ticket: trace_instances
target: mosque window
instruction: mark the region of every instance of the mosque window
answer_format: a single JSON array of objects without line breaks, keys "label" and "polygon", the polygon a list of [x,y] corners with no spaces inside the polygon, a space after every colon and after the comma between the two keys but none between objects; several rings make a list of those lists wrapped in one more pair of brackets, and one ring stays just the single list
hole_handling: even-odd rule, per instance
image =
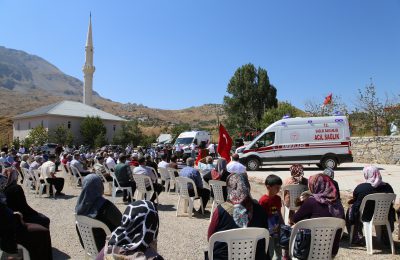
[{"label": "mosque window", "polygon": [[28,122],[28,129],[29,129],[33,128],[31,126],[31,122]]},{"label": "mosque window", "polygon": [[71,121],[68,121],[67,126],[69,130],[71,127]]},{"label": "mosque window", "polygon": [[116,129],[116,125],[113,125],[113,130],[115,133]]}]

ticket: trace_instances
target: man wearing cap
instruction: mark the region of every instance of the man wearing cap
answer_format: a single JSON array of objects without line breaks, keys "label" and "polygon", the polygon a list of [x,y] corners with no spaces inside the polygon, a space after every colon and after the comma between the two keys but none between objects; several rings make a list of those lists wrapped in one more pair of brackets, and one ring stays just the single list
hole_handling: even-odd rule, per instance
[{"label": "man wearing cap", "polygon": [[53,184],[56,190],[55,196],[56,195],[65,195],[61,192],[64,186],[64,180],[63,178],[59,178],[55,176],[56,172],[55,171],[56,166],[55,168],[56,155],[54,154],[50,154],[48,158],[48,161],[44,163],[41,167],[41,174],[40,178],[41,183],[44,183],[44,178],[50,185],[50,194],[52,194],[52,188]]},{"label": "man wearing cap", "polygon": [[233,173],[246,173],[246,167],[242,164],[239,161],[239,155],[235,153],[235,154],[232,155],[232,159],[227,165],[227,171],[232,174]]}]

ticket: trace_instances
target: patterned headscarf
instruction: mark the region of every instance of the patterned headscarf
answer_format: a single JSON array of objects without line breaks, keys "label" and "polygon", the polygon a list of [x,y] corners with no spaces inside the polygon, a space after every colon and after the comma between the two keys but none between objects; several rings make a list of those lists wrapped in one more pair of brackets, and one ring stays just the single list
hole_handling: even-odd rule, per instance
[{"label": "patterned headscarf", "polygon": [[291,176],[293,180],[293,184],[299,184],[301,181],[303,177],[304,173],[304,169],[302,165],[300,164],[295,164],[290,167]]},{"label": "patterned headscarf", "polygon": [[334,170],[328,167],[324,170],[323,174],[324,174],[328,176],[332,179],[334,179]]},{"label": "patterned headscarf", "polygon": [[367,183],[369,183],[375,188],[385,183],[382,181],[382,177],[379,170],[376,166],[370,165],[366,166],[365,166],[363,170],[364,177]]},{"label": "patterned headscarf", "polygon": [[75,209],[77,215],[82,215],[94,218],[98,215],[98,210],[102,207],[106,200],[103,196],[104,188],[101,178],[95,174],[88,174],[83,180],[83,186],[82,191],[78,199]]},{"label": "patterned headscarf", "polygon": [[159,218],[158,213],[152,201],[138,200],[129,205],[126,209],[121,220],[121,225],[112,232],[110,240],[107,244],[112,247],[116,246],[121,248],[121,251],[132,252],[140,251],[144,252],[157,237],[158,236],[159,222]]},{"label": "patterned headscarf", "polygon": [[338,201],[338,192],[335,187],[335,186],[330,177],[324,174],[320,173],[321,174],[312,175],[309,179],[308,184],[310,192],[311,190],[312,195],[319,203],[328,205],[329,211],[333,217],[337,217],[342,218],[344,215],[344,209],[339,199]]},{"label": "patterned headscarf", "polygon": [[235,222],[239,227],[246,227],[248,224],[252,216],[252,207],[251,200],[250,185],[247,176],[244,174],[231,174],[227,179],[227,185],[228,201],[234,205],[234,209],[233,210],[232,215]]}]

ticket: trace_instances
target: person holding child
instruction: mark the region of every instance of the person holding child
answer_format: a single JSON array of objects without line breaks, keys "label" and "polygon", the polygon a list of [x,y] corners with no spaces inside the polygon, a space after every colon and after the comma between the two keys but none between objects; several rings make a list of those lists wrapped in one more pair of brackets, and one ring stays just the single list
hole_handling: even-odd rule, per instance
[{"label": "person holding child", "polygon": [[279,244],[279,236],[280,232],[279,229],[280,225],[284,223],[281,212],[282,205],[281,198],[278,194],[280,191],[282,184],[282,180],[279,176],[271,174],[265,179],[266,193],[259,199],[259,203],[267,214],[268,227],[270,234],[269,248],[268,252],[271,259],[282,259],[282,250]]}]

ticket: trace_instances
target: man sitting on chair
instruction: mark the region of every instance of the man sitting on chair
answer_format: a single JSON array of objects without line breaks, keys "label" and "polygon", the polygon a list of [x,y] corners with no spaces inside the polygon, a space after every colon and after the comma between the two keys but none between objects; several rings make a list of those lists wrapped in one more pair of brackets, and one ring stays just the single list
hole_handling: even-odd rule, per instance
[{"label": "man sitting on chair", "polygon": [[54,154],[50,154],[48,158],[48,161],[44,163],[41,167],[41,174],[40,178],[41,183],[44,183],[44,178],[50,185],[50,194],[53,194],[52,187],[54,184],[56,191],[55,195],[65,195],[61,192],[64,186],[64,178],[59,178],[55,176],[56,172],[55,171],[55,165],[56,157]]},{"label": "man sitting on chair", "polygon": [[[146,161],[144,157],[143,157],[138,160],[139,164],[139,166],[137,167],[135,167],[133,174],[140,174],[148,176],[151,180],[153,184],[154,190],[158,195],[161,193],[162,189],[163,188],[161,184],[157,183],[157,177],[151,169],[150,167],[146,166]],[[146,185],[146,189],[149,190],[151,189],[150,185],[151,184],[147,182]],[[153,203],[156,197],[156,196],[154,193],[152,197],[153,198],[150,199]]]},{"label": "man sitting on chair", "polygon": [[103,175],[107,181],[112,181],[112,177],[110,175],[107,171],[104,165],[104,157],[100,156],[97,157],[97,162],[95,163],[93,167],[97,174],[98,173],[99,173]]},{"label": "man sitting on chair", "polygon": [[[125,155],[123,155],[119,157],[119,159],[120,163],[117,164],[115,168],[115,176],[117,179],[121,187],[131,187],[132,189],[132,196],[135,192],[136,188],[136,184],[133,179],[131,170],[129,165],[126,164],[126,159],[127,159]],[[125,189],[123,192],[123,202],[127,202],[131,203],[132,199],[131,197],[127,195],[127,191]]]},{"label": "man sitting on chair", "polygon": [[79,161],[80,157],[80,155],[79,153],[75,153],[74,155],[74,159],[70,162],[70,165],[75,167],[79,171],[82,176],[85,176],[91,173],[89,170],[85,170],[83,167],[82,163]]},{"label": "man sitting on chair", "polygon": [[[186,161],[187,166],[181,170],[179,175],[182,177],[186,177],[192,179],[195,183],[198,194],[198,195],[201,199],[203,204],[203,207],[206,208],[207,203],[210,197],[210,192],[207,188],[203,188],[203,181],[199,171],[194,168],[194,164],[195,160],[193,158],[189,157]],[[188,184],[189,195],[194,197],[194,190],[191,184]]]}]

